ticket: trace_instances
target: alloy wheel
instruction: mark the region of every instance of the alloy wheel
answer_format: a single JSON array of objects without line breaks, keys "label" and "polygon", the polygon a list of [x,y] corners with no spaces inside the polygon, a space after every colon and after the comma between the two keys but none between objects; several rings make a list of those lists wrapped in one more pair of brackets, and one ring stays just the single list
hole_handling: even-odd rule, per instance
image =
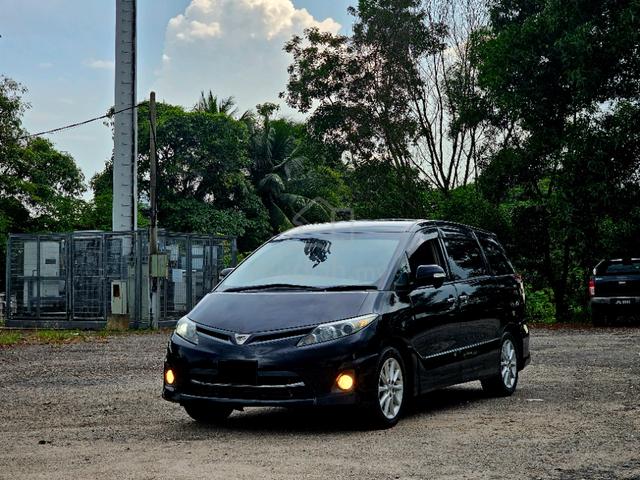
[{"label": "alloy wheel", "polygon": [[381,411],[387,419],[392,420],[397,416],[402,406],[404,391],[404,382],[402,369],[397,359],[393,357],[388,357],[380,370],[378,386],[378,398]]},{"label": "alloy wheel", "polygon": [[512,389],[517,379],[517,365],[516,350],[511,340],[507,338],[504,341],[502,345],[501,356],[501,375],[504,386],[508,389]]}]

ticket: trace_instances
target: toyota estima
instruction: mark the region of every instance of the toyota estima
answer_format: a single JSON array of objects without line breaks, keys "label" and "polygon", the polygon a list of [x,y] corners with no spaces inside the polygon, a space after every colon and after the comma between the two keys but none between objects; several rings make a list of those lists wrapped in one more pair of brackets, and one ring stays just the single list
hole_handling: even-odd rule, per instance
[{"label": "toyota estima", "polygon": [[529,363],[529,332],[524,320],[524,294],[522,282],[493,234],[457,224],[434,221],[357,221],[299,227],[272,238],[233,270],[188,314],[180,320],[170,340],[164,369],[164,399],[180,403],[194,420],[210,424],[224,420],[233,410],[251,406],[356,405],[376,427],[394,426],[411,398],[431,390],[478,379],[489,394],[507,396],[515,391],[520,370]]}]

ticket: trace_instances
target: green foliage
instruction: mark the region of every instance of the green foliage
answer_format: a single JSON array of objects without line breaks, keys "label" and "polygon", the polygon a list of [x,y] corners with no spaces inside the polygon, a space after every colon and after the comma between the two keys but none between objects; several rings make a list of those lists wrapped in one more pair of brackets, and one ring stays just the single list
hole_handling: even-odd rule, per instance
[{"label": "green foliage", "polygon": [[427,14],[419,0],[360,0],[357,7],[349,10],[355,18],[352,36],[334,35],[312,28],[306,31],[304,38],[296,35],[285,45],[285,50],[293,56],[285,98],[289,104],[303,112],[310,112],[309,127],[314,136],[338,151],[349,151],[354,162],[385,161],[400,171],[411,166],[411,145],[419,122],[411,113],[418,99],[417,92],[423,84],[419,65],[429,54],[442,49],[443,26],[427,21]]},{"label": "green foliage", "polygon": [[556,322],[556,316],[555,303],[552,289],[548,288],[540,290],[531,290],[527,288],[526,291],[526,316],[528,321],[532,323],[552,324]]},{"label": "green foliage", "polygon": [[[536,288],[552,288],[559,319],[570,319],[585,303],[584,288],[587,272],[600,258],[610,256],[614,250],[626,250],[626,255],[636,248],[630,239],[640,233],[629,217],[629,205],[637,205],[640,164],[640,133],[636,127],[640,118],[640,61],[637,52],[640,47],[640,4],[636,2],[618,2],[501,0],[492,4],[490,29],[476,46],[475,57],[480,71],[479,79],[490,105],[486,115],[492,119],[515,119],[514,126],[503,145],[489,157],[480,184],[492,201],[509,203],[518,263],[531,273]],[[614,238],[617,232],[624,233],[621,239]]]},{"label": "green foliage", "polygon": [[349,172],[346,183],[352,188],[353,200],[352,206],[356,218],[374,219],[381,218],[425,218],[429,216],[431,206],[429,202],[429,188],[427,183],[419,179],[412,169],[401,170],[403,174],[399,175],[397,169],[382,161],[371,161],[363,163]]},{"label": "green foliage", "polygon": [[476,185],[467,185],[453,190],[446,195],[438,191],[431,191],[430,201],[434,208],[431,213],[430,218],[452,221],[482,228],[500,234],[507,232],[509,227],[505,206],[497,206],[484,197]]},{"label": "green foliage", "polygon": [[5,282],[4,268],[7,233],[19,233],[57,231],[69,231],[80,225],[86,205],[81,196],[85,189],[83,176],[70,155],[56,150],[51,142],[42,138],[26,138],[21,122],[22,115],[27,107],[21,96],[26,90],[15,82],[5,77],[0,77],[0,272],[0,290]]}]

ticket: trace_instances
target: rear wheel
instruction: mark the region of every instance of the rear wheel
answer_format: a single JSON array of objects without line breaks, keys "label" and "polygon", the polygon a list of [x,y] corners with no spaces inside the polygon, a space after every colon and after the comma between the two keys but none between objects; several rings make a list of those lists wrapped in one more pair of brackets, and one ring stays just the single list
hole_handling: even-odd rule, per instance
[{"label": "rear wheel", "polygon": [[515,339],[511,334],[506,333],[502,338],[500,353],[500,359],[496,369],[496,375],[481,381],[483,389],[486,393],[492,396],[510,396],[516,389],[518,378],[518,354]]},{"label": "rear wheel", "polygon": [[183,405],[188,415],[194,420],[199,423],[212,425],[213,424],[219,424],[224,422],[232,412],[233,408],[222,405],[218,405],[205,402],[190,402]]},{"label": "rear wheel", "polygon": [[388,346],[381,354],[377,369],[376,376],[377,382],[375,392],[375,398],[370,399],[370,405],[367,414],[367,419],[372,426],[379,428],[389,428],[397,423],[404,409],[406,402],[405,396],[408,394],[407,383],[407,375],[402,357],[398,351],[394,348]]}]

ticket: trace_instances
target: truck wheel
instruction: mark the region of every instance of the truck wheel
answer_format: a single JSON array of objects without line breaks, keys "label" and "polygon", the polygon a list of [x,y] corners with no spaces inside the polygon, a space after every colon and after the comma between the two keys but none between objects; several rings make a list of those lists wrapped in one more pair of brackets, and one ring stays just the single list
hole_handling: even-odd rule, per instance
[{"label": "truck wheel", "polygon": [[502,338],[499,361],[496,367],[496,374],[492,377],[481,380],[483,390],[490,396],[510,396],[516,389],[518,378],[518,353],[514,337],[509,333],[505,333]]},{"label": "truck wheel", "polygon": [[213,425],[223,423],[229,416],[232,412],[233,408],[222,405],[218,405],[204,402],[190,402],[183,405],[188,415],[197,422],[202,424]]}]

